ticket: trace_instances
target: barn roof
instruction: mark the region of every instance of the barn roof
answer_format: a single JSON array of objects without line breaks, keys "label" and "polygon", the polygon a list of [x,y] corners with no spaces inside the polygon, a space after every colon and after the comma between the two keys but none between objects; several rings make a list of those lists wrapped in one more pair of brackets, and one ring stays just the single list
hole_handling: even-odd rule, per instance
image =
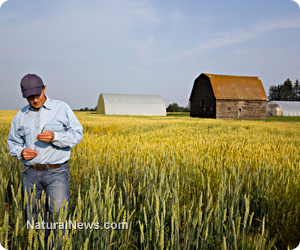
[{"label": "barn roof", "polygon": [[[248,76],[242,76],[222,75],[202,73],[195,81],[194,86],[197,82],[198,78],[203,77],[203,75],[207,76],[210,80],[213,91],[216,99],[223,99],[246,100],[268,100],[263,86],[261,81],[258,77]],[[192,97],[193,92],[192,90],[191,97]]]},{"label": "barn roof", "polygon": [[272,105],[274,105],[278,106],[282,109],[283,115],[284,116],[300,116],[300,102],[296,101],[271,101],[267,103],[267,105],[268,107]]},{"label": "barn roof", "polygon": [[97,113],[107,114],[130,115],[149,115],[166,116],[166,109],[165,104],[162,98],[158,95],[147,95],[125,94],[115,94],[101,93],[99,97],[97,109]]}]

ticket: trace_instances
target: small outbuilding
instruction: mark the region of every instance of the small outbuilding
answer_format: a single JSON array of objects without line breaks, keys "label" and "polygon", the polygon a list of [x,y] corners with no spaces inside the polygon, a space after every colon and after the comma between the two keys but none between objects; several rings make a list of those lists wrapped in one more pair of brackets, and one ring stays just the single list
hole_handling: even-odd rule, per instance
[{"label": "small outbuilding", "polygon": [[192,117],[212,118],[221,119],[266,119],[266,109],[267,97],[262,82],[258,77],[240,76],[222,75],[202,73],[199,77],[195,79],[190,98],[190,104],[191,108],[190,115]]},{"label": "small outbuilding", "polygon": [[300,116],[300,102],[296,101],[271,101],[267,103],[267,115],[270,116]]},{"label": "small outbuilding", "polygon": [[107,94],[103,93],[99,96],[97,108],[97,113],[101,114],[116,115],[138,115],[159,116],[166,116],[166,108],[165,103],[162,98],[158,95],[146,95],[124,94]]}]

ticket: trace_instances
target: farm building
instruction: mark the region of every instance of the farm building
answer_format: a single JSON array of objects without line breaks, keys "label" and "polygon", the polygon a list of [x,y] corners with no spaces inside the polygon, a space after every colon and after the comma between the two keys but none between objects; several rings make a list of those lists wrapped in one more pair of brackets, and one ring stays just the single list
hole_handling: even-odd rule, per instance
[{"label": "farm building", "polygon": [[267,103],[267,115],[270,116],[300,116],[300,102],[294,101],[271,101]]},{"label": "farm building", "polygon": [[139,115],[160,116],[166,116],[166,109],[165,104],[162,98],[158,95],[144,95],[122,94],[105,94],[103,93],[99,96],[97,108],[97,113],[103,114],[116,115]]},{"label": "farm building", "polygon": [[212,118],[221,119],[266,119],[266,107],[267,97],[261,81],[258,77],[239,76],[219,75],[202,73],[194,82],[193,88],[190,97],[191,110],[190,115],[192,117]]}]

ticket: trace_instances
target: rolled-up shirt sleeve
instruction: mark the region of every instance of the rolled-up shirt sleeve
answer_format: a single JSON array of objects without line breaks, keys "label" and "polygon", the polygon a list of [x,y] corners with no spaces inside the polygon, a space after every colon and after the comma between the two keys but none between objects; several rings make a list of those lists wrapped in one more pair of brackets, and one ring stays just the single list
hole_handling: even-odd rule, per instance
[{"label": "rolled-up shirt sleeve", "polygon": [[79,144],[83,137],[83,130],[81,125],[77,118],[71,109],[67,104],[65,107],[66,117],[68,118],[66,122],[64,131],[54,132],[54,139],[52,142],[52,144],[60,148],[72,147],[78,144]]},{"label": "rolled-up shirt sleeve", "polygon": [[16,119],[14,119],[11,124],[11,126],[9,134],[7,141],[9,149],[9,154],[19,159],[23,158],[21,156],[21,154],[22,150],[25,148],[24,144],[24,140],[20,134],[20,131],[17,130],[16,123]]}]

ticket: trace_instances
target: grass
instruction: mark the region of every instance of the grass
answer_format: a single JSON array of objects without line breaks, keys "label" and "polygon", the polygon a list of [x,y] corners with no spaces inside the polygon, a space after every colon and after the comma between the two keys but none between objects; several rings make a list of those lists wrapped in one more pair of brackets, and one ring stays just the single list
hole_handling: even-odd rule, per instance
[{"label": "grass", "polygon": [[[84,139],[80,144],[72,149],[70,185],[71,194],[70,209],[71,220],[91,222],[128,222],[128,230],[72,230],[68,235],[64,235],[59,231],[51,236],[57,249],[291,249],[299,244],[300,238],[300,192],[299,172],[300,160],[300,118],[269,118],[260,121],[246,120],[220,120],[192,118],[185,114],[170,114],[166,117],[128,116],[106,116],[88,112],[75,112],[84,129]],[[10,249],[33,249],[42,248],[43,230],[29,231],[25,228],[24,202],[21,193],[21,175],[22,165],[15,159],[8,155],[6,141],[9,130],[9,125],[16,111],[0,111],[0,164],[6,168],[0,168],[0,202],[5,205],[0,210],[0,243]]]}]

